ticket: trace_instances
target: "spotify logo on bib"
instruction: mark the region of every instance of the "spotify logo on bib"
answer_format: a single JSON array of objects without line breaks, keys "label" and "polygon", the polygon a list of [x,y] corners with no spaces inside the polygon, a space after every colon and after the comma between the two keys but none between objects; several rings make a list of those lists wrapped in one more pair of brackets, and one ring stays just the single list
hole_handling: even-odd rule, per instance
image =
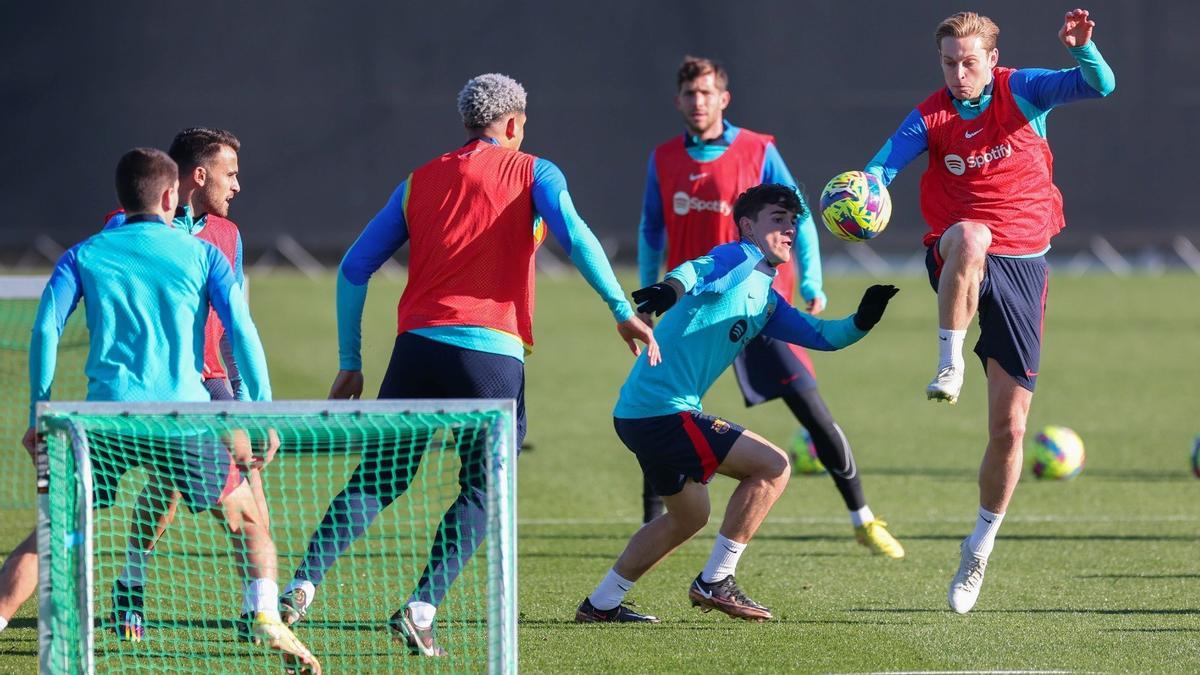
[{"label": "spotify logo on bib", "polygon": [[962,157],[955,154],[949,154],[944,157],[945,165],[948,171],[955,175],[960,176],[965,173],[966,165]]}]

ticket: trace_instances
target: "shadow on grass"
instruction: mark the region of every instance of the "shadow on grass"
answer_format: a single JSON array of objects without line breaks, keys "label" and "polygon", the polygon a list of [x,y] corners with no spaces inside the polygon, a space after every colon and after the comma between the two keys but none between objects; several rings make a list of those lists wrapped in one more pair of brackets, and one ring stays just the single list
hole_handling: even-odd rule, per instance
[{"label": "shadow on grass", "polygon": [[1153,628],[1113,628],[1099,629],[1099,632],[1134,633],[1189,633],[1200,632],[1200,628]]},{"label": "shadow on grass", "polygon": [[[1030,541],[1034,542],[1049,541],[1053,542],[1070,541],[1121,541],[1140,542],[1163,541],[1195,542],[1200,540],[1196,535],[1155,535],[1133,534],[1128,535],[1106,534],[1065,534],[1057,533],[1035,534],[1006,533],[1001,537],[1005,542],[1018,541]],[[759,533],[754,536],[756,541],[768,540],[783,541],[843,541],[847,538],[842,535],[813,534],[809,535],[784,535]],[[962,534],[911,534],[907,533],[900,537],[905,541],[947,541],[960,542],[963,538]]]},{"label": "shadow on grass", "polygon": [[1128,573],[1126,574],[1102,574],[1078,575],[1074,578],[1083,579],[1141,579],[1152,580],[1175,579],[1200,579],[1200,573],[1160,574]]},{"label": "shadow on grass", "polygon": [[22,618],[16,618],[9,621],[8,626],[10,628],[14,628],[18,629],[22,628],[29,629],[36,629],[38,626],[38,622],[37,618],[27,617]]},{"label": "shadow on grass", "polygon": [[[1200,609],[1127,609],[1073,608],[1032,608],[1028,609],[976,609],[971,612],[972,615],[981,614],[1086,614],[1128,616],[1146,615],[1157,616],[1183,616],[1200,615]],[[935,608],[850,608],[849,612],[878,613],[951,614],[947,609]]]}]

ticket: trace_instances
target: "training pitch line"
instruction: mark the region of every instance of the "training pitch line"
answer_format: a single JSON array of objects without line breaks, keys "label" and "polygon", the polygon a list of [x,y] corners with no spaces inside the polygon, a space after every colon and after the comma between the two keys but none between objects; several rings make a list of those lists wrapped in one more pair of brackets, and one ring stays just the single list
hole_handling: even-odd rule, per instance
[{"label": "training pitch line", "polygon": [[[1005,523],[1062,523],[1085,524],[1150,523],[1172,523],[1200,521],[1200,515],[1186,514],[1151,516],[1072,516],[1050,515],[1021,515],[1013,514],[1005,517]],[[584,525],[623,525],[633,523],[640,524],[640,518],[631,517],[593,518],[522,518],[517,521],[520,526]],[[839,525],[845,523],[846,517],[768,517],[764,525],[778,524]],[[904,524],[928,524],[967,523],[972,522],[970,518],[956,517],[926,517],[905,519]]]}]

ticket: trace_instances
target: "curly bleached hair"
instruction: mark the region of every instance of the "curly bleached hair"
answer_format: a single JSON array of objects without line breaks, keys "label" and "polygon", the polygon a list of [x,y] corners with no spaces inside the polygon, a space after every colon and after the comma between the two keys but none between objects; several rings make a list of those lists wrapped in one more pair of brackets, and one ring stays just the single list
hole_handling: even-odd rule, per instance
[{"label": "curly bleached hair", "polygon": [[525,110],[527,97],[526,92],[522,85],[508,76],[497,73],[487,73],[475,77],[468,81],[458,95],[457,102],[459,112],[465,126],[472,129],[479,129],[487,126],[504,115]]}]

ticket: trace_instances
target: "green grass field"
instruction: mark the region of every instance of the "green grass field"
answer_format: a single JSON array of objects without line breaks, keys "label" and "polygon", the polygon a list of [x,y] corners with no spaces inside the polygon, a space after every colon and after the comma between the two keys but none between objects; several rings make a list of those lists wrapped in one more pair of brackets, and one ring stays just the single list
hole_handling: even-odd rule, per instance
[{"label": "green grass field", "polygon": [[[1052,278],[1042,374],[1029,425],[1065,424],[1079,432],[1088,447],[1088,464],[1079,479],[1068,483],[1022,482],[1001,532],[978,606],[964,617],[946,608],[945,589],[957,564],[958,543],[973,524],[977,500],[975,473],[986,438],[983,372],[974,364],[958,407],[927,403],[922,393],[934,366],[934,298],[923,278],[901,278],[902,291],[874,334],[843,353],[813,355],[824,396],[855,449],[869,503],[908,549],[903,562],[874,558],[856,544],[841,501],[828,477],[795,477],[739,565],[738,578],[753,597],[776,610],[778,621],[749,625],[689,607],[686,586],[703,565],[732,483],[723,477],[712,482],[714,520],[701,535],[640,581],[631,596],[638,606],[663,618],[662,625],[646,627],[580,626],[572,623],[574,608],[604,574],[639,523],[641,482],[634,457],[615,439],[609,412],[631,362],[600,302],[577,277],[539,279],[537,347],[526,368],[531,451],[520,460],[520,667],[529,672],[720,672],[960,670],[1200,671],[1200,514],[1195,510],[1200,484],[1191,474],[1187,456],[1197,432],[1196,401],[1200,399],[1200,304],[1195,303],[1196,276]],[[276,398],[323,398],[337,366],[331,282],[279,274],[254,278],[251,304],[269,356]],[[368,392],[376,388],[391,347],[398,282],[373,284],[363,333]],[[710,391],[705,408],[784,443],[797,425],[780,403],[745,410],[732,378],[726,376]],[[33,672],[36,666],[35,609],[29,604],[0,637],[0,672]],[[827,279],[831,317],[851,312],[867,279]],[[32,523],[30,510],[0,510],[0,552],[11,549]],[[364,628],[383,621],[403,599],[396,596],[358,616]],[[357,650],[390,649],[381,632],[344,637]],[[212,671],[242,672],[244,663],[227,660],[206,665]]]}]

